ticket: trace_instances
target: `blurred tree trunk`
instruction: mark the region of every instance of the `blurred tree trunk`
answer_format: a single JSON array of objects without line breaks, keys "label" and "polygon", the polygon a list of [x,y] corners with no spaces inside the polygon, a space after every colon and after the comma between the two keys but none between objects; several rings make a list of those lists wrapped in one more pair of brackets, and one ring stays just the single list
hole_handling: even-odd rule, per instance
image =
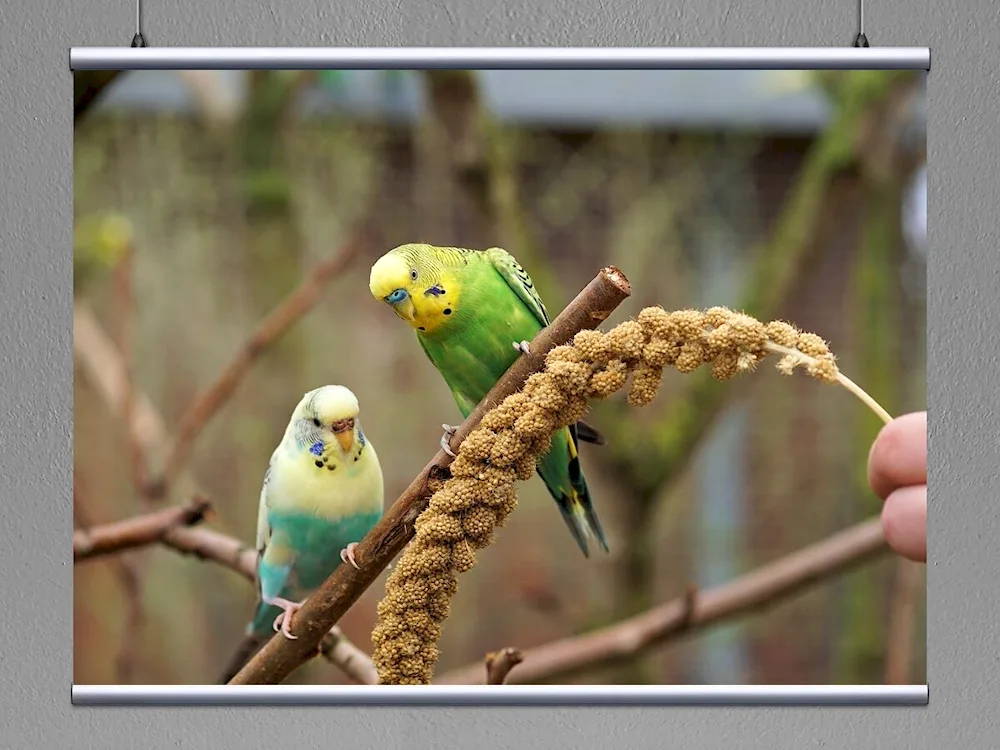
[{"label": "blurred tree trunk", "polygon": [[[855,360],[859,384],[892,415],[898,414],[901,387],[900,350],[901,343],[899,270],[901,265],[903,187],[907,175],[895,175],[879,180],[869,178],[864,181],[864,219],[860,248],[855,258],[854,298],[852,306],[857,344]],[[886,564],[882,564],[877,576],[870,570],[863,575],[854,573],[845,580],[844,629],[838,642],[834,674],[839,682],[855,684],[880,683],[886,650],[885,628],[886,616]],[[857,414],[854,440],[849,441],[854,451],[852,479],[853,517],[864,517],[878,512],[880,503],[872,494],[867,481],[867,459],[869,448],[883,424],[865,409]]]},{"label": "blurred tree trunk", "polygon": [[[787,196],[766,244],[756,253],[739,308],[766,321],[776,316],[803,271],[814,263],[822,237],[834,229],[831,192],[841,178],[855,170],[866,149],[881,141],[879,127],[896,101],[892,92],[913,81],[908,71],[889,73],[882,71],[855,71],[846,79],[831,122],[815,142]],[[687,376],[690,384],[681,398],[673,399],[655,422],[631,439],[613,441],[609,455],[614,470],[631,477],[638,487],[658,487],[683,468],[727,399],[734,391],[734,383],[717,383],[704,371]]]},{"label": "blurred tree trunk", "polygon": [[[859,165],[865,197],[865,211],[859,252],[855,260],[854,297],[852,307],[858,345],[856,368],[864,388],[891,414],[898,414],[905,385],[902,380],[902,297],[903,207],[906,187],[918,161],[898,147],[904,138],[913,86],[887,91],[887,105],[878,123],[880,133],[869,139],[862,151]],[[845,628],[838,643],[834,672],[839,681],[853,683],[882,683],[886,651],[887,594],[891,563],[884,563],[878,571],[865,577],[854,575],[846,581],[844,608]],[[880,509],[867,483],[867,453],[882,424],[867,413],[860,413],[855,429],[853,469],[855,516],[868,515]],[[855,94],[843,86],[835,95],[844,100]],[[871,86],[876,77],[869,73],[857,78]]]},{"label": "blurred tree trunk", "polygon": [[[697,193],[677,183],[690,176],[687,170],[677,167],[681,177],[659,178],[654,173],[656,137],[644,130],[609,134],[605,139],[605,148],[613,155],[611,161],[616,166],[610,176],[610,215],[616,217],[606,254],[609,262],[619,265],[634,279],[660,275],[656,283],[637,285],[633,292],[637,304],[657,304],[663,299],[676,299],[685,294],[677,216],[679,195]],[[656,577],[660,528],[657,523],[659,487],[653,484],[637,485],[631,476],[619,477],[613,511],[619,537],[609,575],[612,595],[603,615],[607,623],[649,609],[654,605],[657,593]],[[648,684],[662,681],[655,660],[645,656],[611,670],[611,677],[621,684]],[[619,403],[602,403],[594,409],[597,414],[612,413],[619,424],[636,424],[642,416]]]},{"label": "blurred tree trunk", "polygon": [[482,102],[477,71],[432,70],[425,72],[428,89],[430,121],[435,127],[439,143],[444,144],[454,185],[464,197],[460,213],[475,216],[468,234],[479,250],[496,244],[504,247],[526,268],[553,318],[564,304],[562,287],[557,282],[548,258],[531,224],[531,214],[523,204],[518,183],[517,137],[497,121]]},{"label": "blurred tree trunk", "polygon": [[290,181],[284,157],[284,136],[300,91],[309,79],[303,72],[289,75],[287,71],[249,70],[249,94],[244,115],[240,122],[238,146],[241,160],[246,216],[252,232],[253,245],[247,248],[264,270],[260,295],[266,309],[274,305],[300,277],[298,265],[301,259],[301,239],[295,225]]},{"label": "blurred tree trunk", "polygon": [[[831,449],[849,439],[849,432],[834,416],[846,412],[855,417],[850,395],[831,391],[809,377],[784,377],[773,371],[773,363],[747,379],[752,390],[752,437],[747,447],[752,479],[745,537],[749,569],[827,534],[843,524],[833,515],[844,506],[838,482],[843,466]],[[855,228],[860,204],[858,181],[853,177],[835,178],[829,194],[827,227],[817,235],[817,261],[812,271],[799,279],[776,315],[827,339],[838,355],[852,353],[846,350],[850,332],[841,309],[851,290],[850,260],[856,248]],[[752,653],[749,680],[756,684],[803,684],[828,682],[829,644],[834,637],[827,630],[829,591],[813,590],[785,603],[780,610],[750,622]],[[842,364],[853,377],[855,371]]]},{"label": "blurred tree trunk", "polygon": [[[615,560],[611,572],[613,600],[605,616],[608,621],[618,620],[650,609],[654,603],[656,560],[656,545],[654,517],[656,495],[636,493],[630,495],[622,494],[625,500],[618,509],[621,536],[620,549],[616,550]],[[646,657],[638,657],[616,670],[615,679],[622,684],[648,684],[656,682],[654,662]]]},{"label": "blurred tree trunk", "polygon": [[[299,229],[285,155],[286,128],[292,120],[301,89],[314,78],[312,73],[268,70],[249,71],[249,91],[244,113],[238,124],[237,150],[245,217],[244,248],[237,249],[249,256],[248,268],[252,268],[251,289],[257,311],[260,315],[266,314],[300,282],[303,273],[304,240]],[[289,331],[275,344],[269,357],[270,361],[281,360],[283,369],[298,367],[304,341],[301,326]]]}]

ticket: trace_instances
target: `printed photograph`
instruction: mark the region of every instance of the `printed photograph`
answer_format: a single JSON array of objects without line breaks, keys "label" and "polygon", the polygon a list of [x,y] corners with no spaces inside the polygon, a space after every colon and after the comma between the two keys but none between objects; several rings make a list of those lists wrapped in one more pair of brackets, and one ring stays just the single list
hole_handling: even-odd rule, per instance
[{"label": "printed photograph", "polygon": [[74,302],[73,674],[75,685],[572,685],[922,685],[926,683],[926,73],[880,70],[259,70],[75,71],[74,76]]}]

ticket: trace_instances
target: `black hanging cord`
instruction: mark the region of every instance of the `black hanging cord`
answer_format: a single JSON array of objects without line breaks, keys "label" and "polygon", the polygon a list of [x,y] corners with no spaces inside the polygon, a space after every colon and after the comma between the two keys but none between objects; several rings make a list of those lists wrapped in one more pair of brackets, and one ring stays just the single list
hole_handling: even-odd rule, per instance
[{"label": "black hanging cord", "polygon": [[136,32],[131,42],[130,46],[134,48],[139,47],[146,47],[147,44],[142,32],[142,0],[136,0]]},{"label": "black hanging cord", "polygon": [[854,47],[862,47],[866,48],[870,47],[869,41],[864,32],[864,0],[858,0],[858,33],[853,44]]}]

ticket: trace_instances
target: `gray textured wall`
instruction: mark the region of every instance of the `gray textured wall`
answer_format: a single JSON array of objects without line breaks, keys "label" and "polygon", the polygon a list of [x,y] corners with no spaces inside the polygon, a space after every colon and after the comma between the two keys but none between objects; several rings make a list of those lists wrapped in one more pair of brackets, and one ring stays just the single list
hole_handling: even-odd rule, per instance
[{"label": "gray textured wall", "polygon": [[[71,675],[71,302],[71,82],[67,49],[73,45],[127,45],[133,33],[131,2],[20,0],[0,5],[2,103],[0,157],[5,209],[0,225],[0,300],[4,315],[0,338],[0,413],[6,418],[0,441],[4,542],[0,547],[0,568],[5,576],[0,621],[3,675],[0,732],[9,747],[213,747],[221,750],[278,743],[284,746],[437,747],[445,726],[455,745],[483,742],[499,747],[523,747],[530,742],[555,749],[610,742],[636,747],[990,747],[996,735],[997,576],[991,546],[997,534],[996,415],[1000,402],[994,370],[1000,330],[992,324],[998,280],[1000,126],[996,42],[1000,35],[1000,8],[991,0],[868,2],[865,28],[875,45],[930,45],[934,52],[929,87],[930,316],[931,502],[929,652],[930,707],[917,709],[326,709],[74,709],[68,704]],[[407,3],[383,0],[286,0],[271,2],[147,0],[145,31],[152,45],[849,45],[854,33],[855,2],[666,0],[602,3],[591,0],[413,0]]]}]

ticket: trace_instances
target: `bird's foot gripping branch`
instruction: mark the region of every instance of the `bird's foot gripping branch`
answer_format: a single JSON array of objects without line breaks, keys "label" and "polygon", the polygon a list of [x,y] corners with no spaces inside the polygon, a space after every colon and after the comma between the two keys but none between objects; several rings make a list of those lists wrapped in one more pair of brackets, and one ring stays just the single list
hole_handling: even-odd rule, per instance
[{"label": "bird's foot gripping branch", "polygon": [[778,355],[777,369],[788,375],[799,366],[821,381],[841,384],[867,403],[885,422],[891,417],[862,390],[840,373],[825,342],[815,334],[802,332],[786,322],[765,323],[722,307],[668,312],[659,307],[647,307],[637,317],[606,332],[585,329],[576,334],[571,343],[553,348],[546,356],[543,370],[528,377],[522,390],[507,397],[467,436],[450,468],[451,477],[434,492],[425,511],[417,519],[415,536],[388,579],[386,594],[378,606],[379,622],[373,634],[374,660],[381,684],[429,684],[438,653],[437,644],[450,602],[457,589],[457,575],[475,566],[475,551],[490,545],[495,529],[503,524],[516,505],[515,481],[532,478],[537,460],[555,431],[583,418],[589,399],[604,399],[623,388],[629,379],[628,402],[637,407],[653,401],[666,367],[686,374],[709,364],[714,377],[722,381],[755,368],[767,355]]}]

